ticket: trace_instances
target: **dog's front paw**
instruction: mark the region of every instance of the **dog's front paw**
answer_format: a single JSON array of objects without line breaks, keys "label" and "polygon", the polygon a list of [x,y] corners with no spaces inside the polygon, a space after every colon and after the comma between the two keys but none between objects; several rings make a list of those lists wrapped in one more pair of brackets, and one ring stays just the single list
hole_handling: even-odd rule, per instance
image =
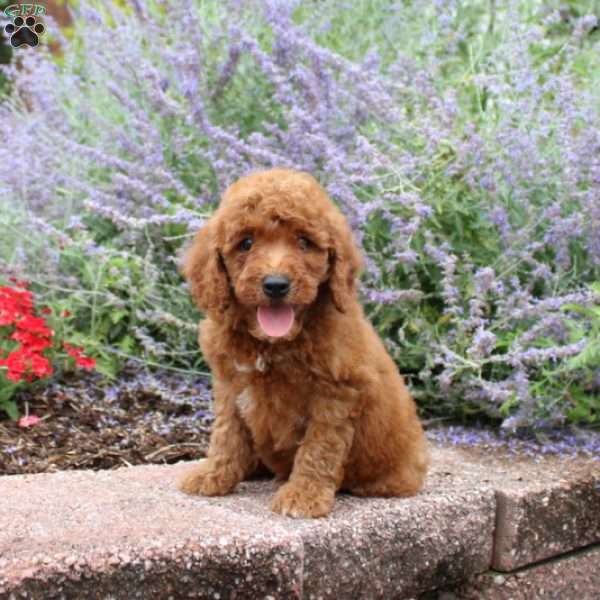
[{"label": "dog's front paw", "polygon": [[299,482],[289,481],[278,490],[272,500],[271,505],[271,510],[280,514],[296,518],[307,518],[322,517],[328,515],[331,511],[334,503],[335,491],[327,488],[304,482]]},{"label": "dog's front paw", "polygon": [[225,495],[231,492],[236,482],[232,482],[231,477],[225,472],[218,471],[207,459],[190,468],[180,480],[178,486],[180,490],[189,495],[195,495],[214,496]]}]

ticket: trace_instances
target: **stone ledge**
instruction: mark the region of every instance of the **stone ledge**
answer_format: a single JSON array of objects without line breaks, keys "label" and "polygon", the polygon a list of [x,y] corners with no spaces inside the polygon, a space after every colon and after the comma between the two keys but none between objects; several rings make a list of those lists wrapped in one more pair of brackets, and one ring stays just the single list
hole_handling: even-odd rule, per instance
[{"label": "stone ledge", "polygon": [[[19,594],[26,598],[252,598],[409,598],[428,590],[466,580],[513,555],[523,561],[536,545],[527,536],[542,529],[531,521],[541,513],[547,491],[558,487],[566,494],[561,502],[572,511],[566,525],[586,523],[590,532],[583,542],[600,541],[600,510],[595,509],[600,478],[600,461],[544,459],[537,462],[451,448],[433,448],[432,471],[422,493],[411,499],[360,499],[340,494],[331,517],[317,520],[293,520],[270,513],[267,503],[276,486],[272,481],[244,482],[233,495],[221,498],[190,498],[177,491],[174,482],[186,465],[139,467],[100,472],[76,472],[0,478],[0,494],[3,508],[0,525],[0,600]],[[578,542],[556,519],[543,537],[545,550],[560,554]],[[504,513],[496,511],[496,498],[505,503]],[[537,506],[533,512],[521,506]],[[575,494],[569,504],[569,489]]]},{"label": "stone ledge", "polygon": [[439,600],[564,600],[568,599],[587,600],[598,600],[600,585],[600,546],[593,546],[528,567],[509,574],[504,574],[497,572],[487,572],[476,576],[467,583],[449,590],[437,594]]},{"label": "stone ledge", "polygon": [[562,470],[546,474],[545,481],[518,487],[513,486],[497,491],[497,527],[492,567],[497,570],[508,571],[600,541],[600,473],[583,470],[579,473]]}]

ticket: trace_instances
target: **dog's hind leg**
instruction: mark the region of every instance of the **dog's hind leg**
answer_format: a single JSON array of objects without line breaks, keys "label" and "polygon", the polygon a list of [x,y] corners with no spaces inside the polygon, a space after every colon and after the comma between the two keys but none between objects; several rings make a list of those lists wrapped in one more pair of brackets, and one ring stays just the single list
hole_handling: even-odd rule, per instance
[{"label": "dog's hind leg", "polygon": [[422,462],[410,465],[404,465],[392,472],[370,481],[355,483],[347,487],[342,485],[342,489],[358,496],[391,497],[405,497],[412,496],[418,493],[423,485],[427,469],[427,460],[425,457]]}]

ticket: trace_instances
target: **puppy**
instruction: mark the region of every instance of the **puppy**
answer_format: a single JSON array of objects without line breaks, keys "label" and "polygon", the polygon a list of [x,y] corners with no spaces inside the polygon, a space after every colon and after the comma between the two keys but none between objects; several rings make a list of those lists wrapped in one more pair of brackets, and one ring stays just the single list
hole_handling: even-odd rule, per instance
[{"label": "puppy", "polygon": [[186,494],[226,495],[259,467],[267,467],[282,483],[271,502],[272,511],[293,517],[321,517],[331,512],[338,489],[360,496],[411,496],[422,487],[428,463],[425,437],[413,401],[395,365],[362,310],[356,296],[356,278],[363,263],[343,215],[311,175],[291,170],[275,169],[246,176],[228,188],[216,213],[199,231],[184,260],[183,272],[197,306],[207,314],[199,329],[199,343],[213,374],[215,420],[207,459],[190,468],[179,485]]}]

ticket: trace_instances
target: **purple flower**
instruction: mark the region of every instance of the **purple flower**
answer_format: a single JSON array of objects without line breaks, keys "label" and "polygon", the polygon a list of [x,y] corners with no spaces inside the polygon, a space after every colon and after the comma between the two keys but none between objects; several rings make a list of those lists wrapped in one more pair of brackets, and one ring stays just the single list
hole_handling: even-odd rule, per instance
[{"label": "purple flower", "polygon": [[[130,15],[109,4],[101,13],[81,0],[73,42],[64,41],[64,62],[59,66],[46,51],[19,54],[19,61],[0,69],[12,82],[13,95],[0,104],[0,213],[5,232],[14,232],[5,249],[14,270],[53,289],[68,285],[86,298],[97,293],[85,273],[66,269],[62,252],[80,253],[93,271],[144,288],[129,335],[139,350],[186,368],[196,359],[195,319],[186,286],[177,276],[176,263],[183,247],[212,210],[224,188],[241,175],[262,167],[285,166],[313,172],[344,213],[366,258],[360,295],[403,371],[424,374],[411,380],[425,410],[460,416],[474,410],[499,420],[507,429],[561,422],[570,408],[569,385],[587,386],[593,375],[584,369],[561,370],[591,339],[591,320],[565,306],[592,307],[599,299],[586,286],[597,279],[600,260],[600,119],[595,88],[577,66],[588,43],[583,37],[598,24],[593,16],[580,17],[561,51],[541,61],[529,49],[547,44],[547,28],[561,21],[560,11],[542,10],[535,23],[523,19],[518,2],[497,3],[493,23],[483,14],[464,19],[458,2],[394,3],[378,36],[361,23],[353,40],[341,35],[358,8],[322,3],[313,11],[302,11],[298,1],[245,2],[230,0],[202,18],[183,3],[167,1],[168,16],[142,0],[135,1]],[[111,289],[102,311],[128,305],[128,290]],[[486,50],[473,63],[464,59],[461,40]],[[392,30],[406,42],[399,47],[382,42]],[[482,39],[493,26],[493,46]],[[337,40],[335,49],[316,39]],[[154,419],[158,432],[166,425]]]},{"label": "purple flower", "polygon": [[473,344],[467,351],[468,354],[476,358],[482,358],[491,354],[495,347],[497,338],[493,333],[486,331],[480,326],[473,337]]}]

